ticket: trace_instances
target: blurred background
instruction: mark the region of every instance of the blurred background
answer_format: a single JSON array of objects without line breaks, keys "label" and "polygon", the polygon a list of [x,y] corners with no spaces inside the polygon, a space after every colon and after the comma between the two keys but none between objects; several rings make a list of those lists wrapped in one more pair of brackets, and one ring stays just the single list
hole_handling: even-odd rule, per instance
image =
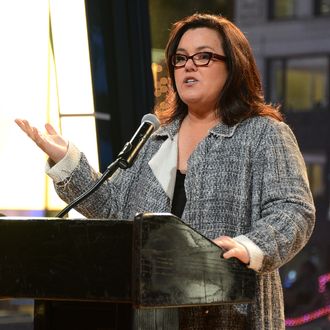
[{"label": "blurred background", "polygon": [[[266,100],[281,104],[286,121],[295,133],[306,163],[317,212],[316,226],[311,240],[301,253],[280,270],[284,288],[287,329],[330,329],[330,83],[330,0],[104,0],[13,0],[0,3],[0,38],[2,45],[0,56],[0,159],[1,188],[0,193],[0,212],[7,216],[25,216],[29,217],[52,216],[65,206],[55,195],[52,185],[44,175],[45,157],[24,135],[14,123],[14,118],[26,118],[42,130],[45,122],[51,122],[65,136],[76,143],[87,155],[91,163],[103,172],[138,126],[143,114],[150,112],[155,104],[162,106],[168,83],[164,59],[164,50],[171,24],[178,19],[196,12],[205,12],[221,14],[235,22],[246,35],[252,46],[262,78]],[[33,329],[33,301],[20,299],[0,300],[0,329]]]}]

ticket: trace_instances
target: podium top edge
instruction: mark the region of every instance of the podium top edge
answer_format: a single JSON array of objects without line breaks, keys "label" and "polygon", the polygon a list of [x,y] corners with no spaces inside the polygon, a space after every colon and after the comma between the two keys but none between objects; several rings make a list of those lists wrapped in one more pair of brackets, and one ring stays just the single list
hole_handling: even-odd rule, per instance
[{"label": "podium top edge", "polygon": [[129,221],[131,222],[133,220],[125,219],[120,219],[122,220],[114,219],[98,219],[78,218],[69,218],[49,217],[36,217],[30,216],[32,217],[24,216],[0,216],[0,221],[12,220],[15,221],[19,220],[22,221],[46,221],[50,220],[52,221],[56,220],[65,221],[103,221]]}]

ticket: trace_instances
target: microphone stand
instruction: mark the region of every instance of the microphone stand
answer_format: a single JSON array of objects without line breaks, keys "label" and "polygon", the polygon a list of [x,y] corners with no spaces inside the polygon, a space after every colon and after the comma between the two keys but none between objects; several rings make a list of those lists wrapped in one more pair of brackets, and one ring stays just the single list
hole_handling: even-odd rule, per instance
[{"label": "microphone stand", "polygon": [[130,159],[130,153],[133,146],[131,142],[127,142],[124,146],[122,150],[118,155],[117,159],[107,167],[107,168],[100,178],[88,189],[84,193],[74,200],[69,204],[61,211],[55,216],[61,218],[64,216],[73,208],[83,200],[95,192],[98,188],[105,180],[109,178],[115,173],[118,168],[126,169],[132,166],[133,162]]}]

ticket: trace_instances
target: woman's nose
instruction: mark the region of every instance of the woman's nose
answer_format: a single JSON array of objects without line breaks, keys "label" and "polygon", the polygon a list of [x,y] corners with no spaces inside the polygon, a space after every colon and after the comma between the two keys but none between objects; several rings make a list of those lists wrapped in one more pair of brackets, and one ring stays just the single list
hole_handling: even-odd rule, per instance
[{"label": "woman's nose", "polygon": [[185,65],[185,70],[188,71],[196,71],[197,69],[197,67],[191,58],[189,59],[188,59]]}]

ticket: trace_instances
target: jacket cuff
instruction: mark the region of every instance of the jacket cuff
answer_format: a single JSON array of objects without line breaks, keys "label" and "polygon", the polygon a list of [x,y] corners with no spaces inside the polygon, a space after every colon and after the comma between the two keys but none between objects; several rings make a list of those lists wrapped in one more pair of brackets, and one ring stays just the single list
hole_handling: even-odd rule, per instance
[{"label": "jacket cuff", "polygon": [[77,147],[69,141],[68,149],[67,153],[62,160],[55,164],[49,159],[48,160],[45,167],[46,173],[52,180],[53,178],[54,183],[58,183],[63,181],[69,177],[78,165],[81,157],[81,153]]},{"label": "jacket cuff", "polygon": [[256,271],[260,270],[262,266],[264,255],[264,254],[260,248],[252,241],[247,237],[243,235],[241,235],[236,237],[235,236],[234,240],[244,246],[248,252],[250,259],[250,261],[247,267]]}]

